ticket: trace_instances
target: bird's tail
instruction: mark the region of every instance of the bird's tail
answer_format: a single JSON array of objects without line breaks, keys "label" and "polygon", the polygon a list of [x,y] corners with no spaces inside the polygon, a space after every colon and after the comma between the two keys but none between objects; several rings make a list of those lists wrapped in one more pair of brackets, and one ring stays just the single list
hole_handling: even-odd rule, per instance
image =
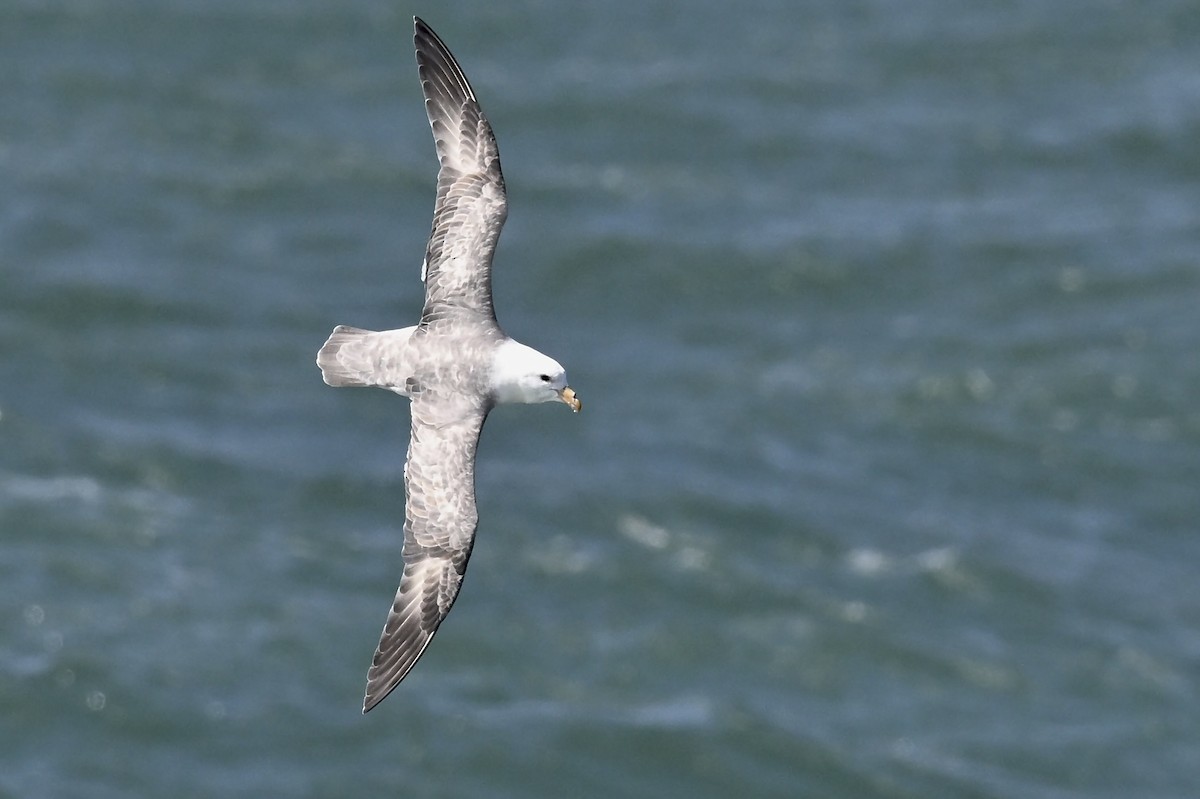
[{"label": "bird's tail", "polygon": [[317,354],[317,364],[321,370],[324,381],[331,386],[368,386],[376,384],[372,378],[375,368],[373,353],[369,352],[366,345],[375,332],[343,325],[338,325]]}]

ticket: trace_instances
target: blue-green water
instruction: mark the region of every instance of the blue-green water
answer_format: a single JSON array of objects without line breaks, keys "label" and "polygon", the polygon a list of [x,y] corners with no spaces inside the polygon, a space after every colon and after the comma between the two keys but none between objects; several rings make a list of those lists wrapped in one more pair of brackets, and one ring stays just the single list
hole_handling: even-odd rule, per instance
[{"label": "blue-green water", "polygon": [[[813,2],[543,4],[341,2],[9,0],[0,10],[0,795],[19,797],[663,796],[1161,798],[1194,796],[1200,771],[1200,322],[1200,9],[1188,2]],[[419,666],[387,701],[365,718],[359,711],[366,670],[399,576],[407,402],[387,393],[326,388],[312,359],[333,324],[394,328],[415,322],[436,167],[411,52],[411,14],[425,16],[463,62],[498,133],[512,205],[496,266],[497,309],[509,332],[563,361],[587,406],[578,417],[559,407],[502,408],[489,419],[479,457],[480,535],[460,601]]]}]

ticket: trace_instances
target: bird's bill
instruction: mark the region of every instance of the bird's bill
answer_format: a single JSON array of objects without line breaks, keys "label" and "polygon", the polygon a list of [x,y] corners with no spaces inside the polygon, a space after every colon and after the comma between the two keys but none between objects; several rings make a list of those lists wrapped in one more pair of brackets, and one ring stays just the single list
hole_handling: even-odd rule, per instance
[{"label": "bird's bill", "polygon": [[581,411],[582,406],[582,402],[577,396],[574,390],[568,386],[562,389],[560,393],[560,397],[562,401],[571,407],[574,413]]}]

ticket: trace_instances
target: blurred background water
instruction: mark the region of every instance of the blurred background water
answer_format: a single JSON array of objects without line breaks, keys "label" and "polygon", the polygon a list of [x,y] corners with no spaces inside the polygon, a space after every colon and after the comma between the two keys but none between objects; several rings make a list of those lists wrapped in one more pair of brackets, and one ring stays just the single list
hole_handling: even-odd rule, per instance
[{"label": "blurred background water", "polygon": [[[1188,2],[855,2],[406,4],[376,0],[9,0],[0,6],[0,788],[2,796],[457,796],[1194,797],[1200,760],[1200,538],[1196,537],[1200,471],[1200,8]],[[498,132],[512,206],[496,266],[497,307],[508,332],[564,361],[587,409],[505,408],[491,415],[480,450],[481,533],[460,603],[413,674],[367,718],[359,714],[366,670],[399,575],[407,402],[381,391],[336,391],[323,385],[312,358],[333,324],[394,328],[415,322],[436,167],[411,51],[411,14],[423,15],[459,56]]]}]

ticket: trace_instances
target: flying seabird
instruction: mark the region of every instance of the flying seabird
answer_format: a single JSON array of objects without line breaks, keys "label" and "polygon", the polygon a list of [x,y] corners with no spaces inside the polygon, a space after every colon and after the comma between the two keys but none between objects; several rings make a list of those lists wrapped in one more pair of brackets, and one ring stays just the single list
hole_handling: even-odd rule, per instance
[{"label": "flying seabird", "polygon": [[493,308],[491,272],[494,249],[507,213],[506,193],[494,134],[461,67],[439,37],[420,18],[414,18],[416,59],[440,166],[432,228],[421,272],[426,295],[419,324],[404,329],[376,332],[345,326],[336,327],[316,357],[325,382],[332,386],[379,386],[411,399],[411,434],[404,474],[406,500],[402,578],[369,670],[363,712],[368,712],[393,690],[421,656],[456,599],[472,548],[478,521],[474,488],[475,457],[480,431],[490,410],[497,404],[560,401],[579,412],[582,402],[568,385],[563,367],[555,360],[508,337],[499,326]]}]

